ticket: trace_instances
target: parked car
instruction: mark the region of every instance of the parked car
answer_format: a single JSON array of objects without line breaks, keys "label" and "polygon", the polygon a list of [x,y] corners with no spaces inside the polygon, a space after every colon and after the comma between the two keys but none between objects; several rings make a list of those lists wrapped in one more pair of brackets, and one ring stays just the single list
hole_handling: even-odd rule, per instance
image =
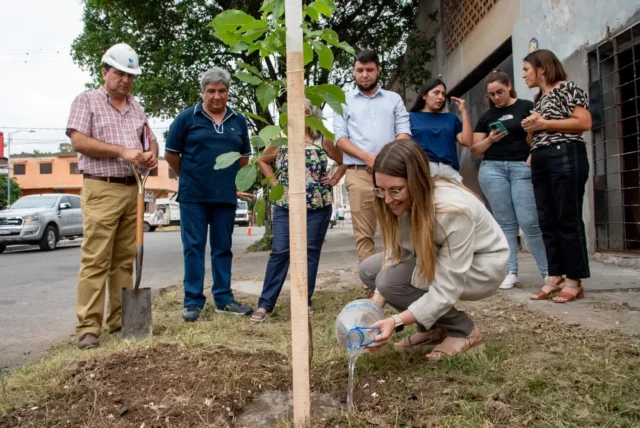
[{"label": "parked car", "polygon": [[250,221],[250,215],[248,207],[248,203],[246,201],[238,200],[237,205],[234,224],[241,226],[248,226]]},{"label": "parked car", "polygon": [[0,211],[0,253],[4,252],[8,245],[39,245],[42,251],[51,251],[55,249],[59,240],[64,239],[72,240],[83,235],[83,221],[79,197],[75,195],[61,194],[42,194],[27,196],[20,198],[6,210]]}]

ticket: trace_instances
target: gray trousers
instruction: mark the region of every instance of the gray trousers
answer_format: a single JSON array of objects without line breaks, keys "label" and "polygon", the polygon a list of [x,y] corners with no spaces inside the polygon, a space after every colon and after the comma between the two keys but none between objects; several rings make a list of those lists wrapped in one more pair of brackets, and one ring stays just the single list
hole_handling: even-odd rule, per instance
[{"label": "gray trousers", "polygon": [[[387,301],[393,307],[399,311],[405,311],[414,302],[429,291],[414,287],[411,283],[413,273],[416,266],[416,259],[413,258],[394,267],[388,266],[382,271],[383,253],[379,253],[365,259],[361,264],[359,270],[360,278],[365,285],[372,290],[377,290]],[[439,327],[447,331],[449,337],[465,337],[471,334],[475,324],[464,312],[452,308],[436,322],[431,328]],[[428,330],[418,322],[417,327],[418,332],[424,332]]]}]

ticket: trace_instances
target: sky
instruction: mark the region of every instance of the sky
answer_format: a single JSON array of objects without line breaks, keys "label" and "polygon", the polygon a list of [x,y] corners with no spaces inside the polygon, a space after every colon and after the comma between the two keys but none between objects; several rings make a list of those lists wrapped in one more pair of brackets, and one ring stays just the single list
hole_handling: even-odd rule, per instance
[{"label": "sky", "polygon": [[[11,149],[12,154],[37,150],[44,152],[57,152],[60,144],[69,141],[64,131],[72,101],[77,95],[85,90],[85,84],[91,80],[89,73],[82,70],[73,62],[70,52],[71,43],[83,30],[82,15],[83,6],[80,0],[40,0],[18,1],[1,0],[2,22],[0,26],[0,131],[4,133],[6,143],[10,132],[16,131],[20,128],[33,129],[35,133],[22,132],[14,134]],[[162,133],[170,122],[152,120],[151,124],[159,138],[160,154],[164,152]]]}]

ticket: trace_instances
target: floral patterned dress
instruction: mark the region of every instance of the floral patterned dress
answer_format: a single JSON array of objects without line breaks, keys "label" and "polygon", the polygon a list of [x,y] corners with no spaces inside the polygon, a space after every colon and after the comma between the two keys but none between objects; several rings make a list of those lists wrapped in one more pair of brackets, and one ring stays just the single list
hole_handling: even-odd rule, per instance
[{"label": "floral patterned dress", "polygon": [[[322,137],[314,141],[313,145],[307,145],[305,151],[305,161],[306,171],[305,175],[306,185],[306,201],[308,210],[314,210],[326,207],[332,204],[332,187],[321,183],[322,176],[326,173],[328,160],[327,154],[322,147]],[[286,209],[289,209],[289,198],[288,151],[286,147],[280,147],[276,159],[275,163],[278,170],[278,183],[285,187],[284,195],[280,200],[275,202],[276,205]]]}]

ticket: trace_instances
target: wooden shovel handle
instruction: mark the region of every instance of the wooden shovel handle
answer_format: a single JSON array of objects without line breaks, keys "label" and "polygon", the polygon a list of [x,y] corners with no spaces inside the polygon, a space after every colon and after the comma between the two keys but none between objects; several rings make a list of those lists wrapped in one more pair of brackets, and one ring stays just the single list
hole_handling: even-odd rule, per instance
[{"label": "wooden shovel handle", "polygon": [[139,192],[137,196],[136,227],[136,245],[137,247],[143,244],[144,228],[144,194]]}]

